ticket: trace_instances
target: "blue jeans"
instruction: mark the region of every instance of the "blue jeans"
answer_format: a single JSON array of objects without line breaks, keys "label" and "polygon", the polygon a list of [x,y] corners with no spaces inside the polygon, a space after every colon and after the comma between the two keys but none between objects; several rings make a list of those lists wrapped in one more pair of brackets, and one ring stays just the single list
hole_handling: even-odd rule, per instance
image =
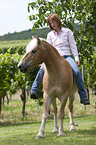
[{"label": "blue jeans", "polygon": [[[87,95],[85,90],[84,83],[82,79],[82,78],[81,74],[77,65],[71,56],[63,56],[69,63],[73,71],[73,75],[75,76],[77,86],[79,95],[80,95],[80,100],[87,99]],[[33,92],[37,93],[38,96],[39,94],[39,90],[42,84],[43,74],[44,76],[44,70],[41,68],[43,67],[41,67],[37,74],[37,75],[34,81],[31,89],[31,94]]]},{"label": "blue jeans", "polygon": [[38,72],[34,81],[31,88],[31,93],[35,92],[37,95],[38,97],[39,93],[39,90],[42,84],[42,83],[44,72],[43,68],[41,67]]}]

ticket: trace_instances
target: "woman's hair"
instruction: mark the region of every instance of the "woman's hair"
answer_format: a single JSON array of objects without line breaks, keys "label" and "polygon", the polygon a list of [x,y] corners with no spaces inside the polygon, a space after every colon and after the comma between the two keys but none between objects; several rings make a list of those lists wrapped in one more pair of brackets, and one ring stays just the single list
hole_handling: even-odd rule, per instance
[{"label": "woman's hair", "polygon": [[48,18],[47,17],[47,22],[49,26],[49,27],[52,31],[53,29],[50,23],[50,20],[53,20],[57,22],[59,28],[61,29],[62,25],[61,21],[57,14],[50,14]]}]

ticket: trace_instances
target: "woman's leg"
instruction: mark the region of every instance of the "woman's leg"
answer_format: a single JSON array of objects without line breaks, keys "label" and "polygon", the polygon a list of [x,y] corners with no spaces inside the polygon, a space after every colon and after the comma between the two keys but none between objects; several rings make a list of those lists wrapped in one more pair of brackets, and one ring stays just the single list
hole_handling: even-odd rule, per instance
[{"label": "woman's leg", "polygon": [[64,58],[68,61],[72,68],[74,76],[75,76],[77,86],[79,95],[80,95],[80,102],[84,104],[85,105],[91,104],[90,103],[88,100],[84,85],[84,84],[81,74],[77,65],[73,59],[73,58],[69,56],[69,57]]},{"label": "woman's leg", "polygon": [[38,99],[39,95],[39,90],[42,84],[42,81],[44,73],[44,69],[41,67],[38,72],[34,81],[31,88],[31,96],[30,94],[31,99]]}]

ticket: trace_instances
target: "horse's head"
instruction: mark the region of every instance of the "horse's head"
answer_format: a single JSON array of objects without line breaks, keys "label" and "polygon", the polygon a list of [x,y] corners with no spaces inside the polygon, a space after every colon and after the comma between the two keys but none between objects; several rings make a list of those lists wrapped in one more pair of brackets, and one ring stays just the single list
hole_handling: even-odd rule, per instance
[{"label": "horse's head", "polygon": [[27,46],[26,49],[26,53],[20,61],[18,65],[18,69],[19,67],[20,71],[25,72],[33,67],[42,63],[43,63],[44,59],[44,47],[42,42],[37,36],[36,38],[34,37]]}]

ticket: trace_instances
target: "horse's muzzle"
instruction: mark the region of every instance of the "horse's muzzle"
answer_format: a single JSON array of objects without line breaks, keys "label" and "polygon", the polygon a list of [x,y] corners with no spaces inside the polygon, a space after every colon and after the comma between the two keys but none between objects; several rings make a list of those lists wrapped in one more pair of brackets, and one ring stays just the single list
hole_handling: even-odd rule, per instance
[{"label": "horse's muzzle", "polygon": [[26,73],[28,69],[27,67],[22,65],[21,63],[20,65],[18,65],[19,70],[24,73]]}]

